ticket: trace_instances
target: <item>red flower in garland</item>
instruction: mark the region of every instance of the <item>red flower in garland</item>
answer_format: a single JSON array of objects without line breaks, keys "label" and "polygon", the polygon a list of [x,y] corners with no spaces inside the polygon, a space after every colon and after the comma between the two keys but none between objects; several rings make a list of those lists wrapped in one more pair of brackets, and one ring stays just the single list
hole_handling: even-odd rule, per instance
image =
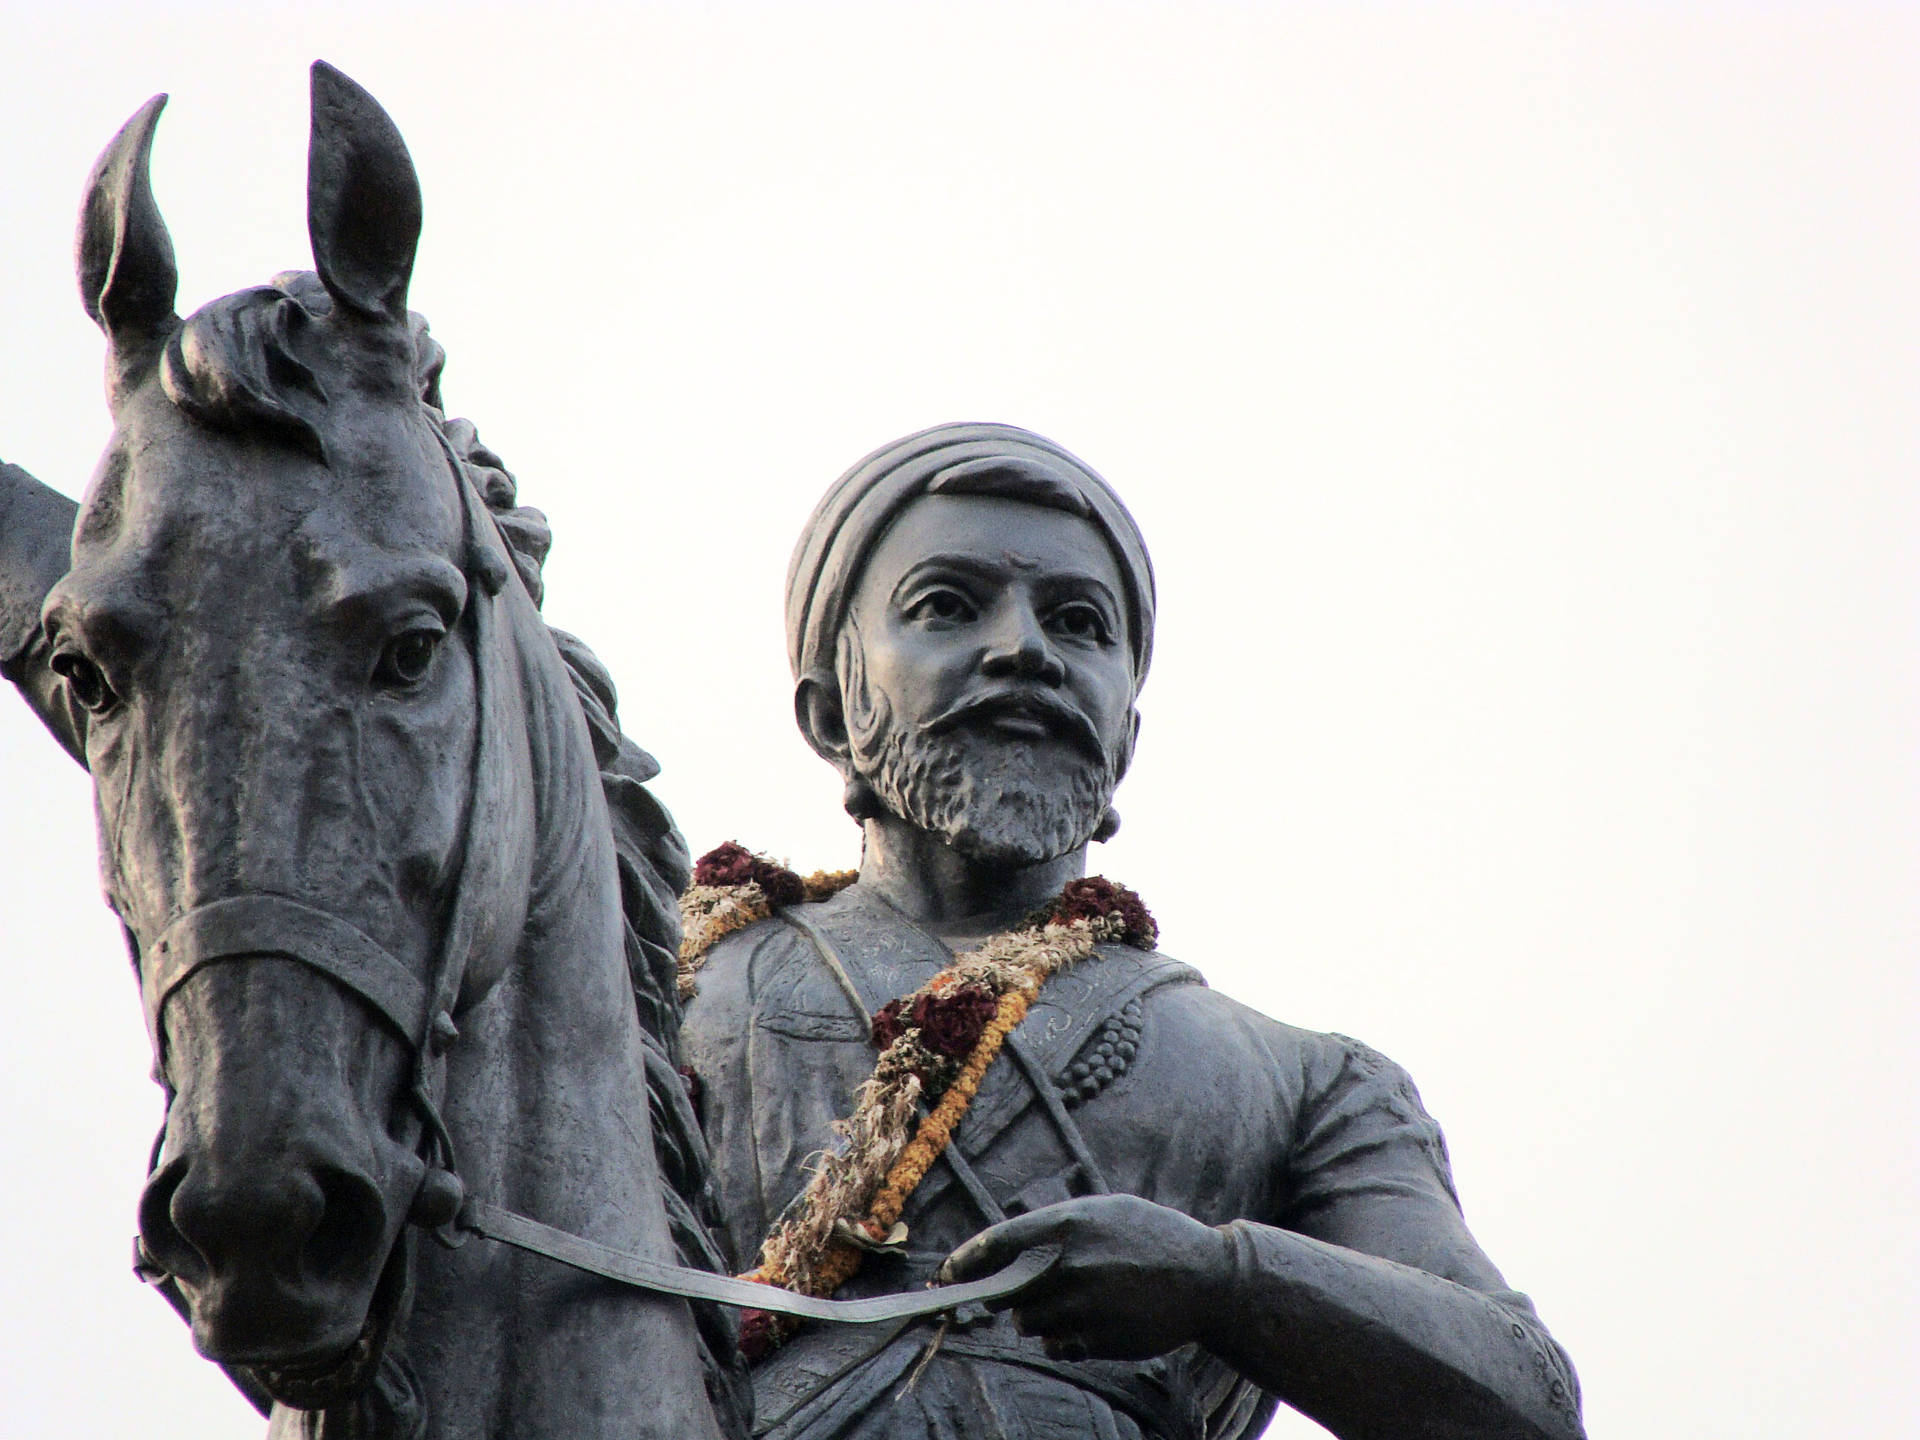
[{"label": "red flower in garland", "polygon": [[1046,914],[1045,919],[1059,923],[1070,923],[1079,919],[1095,920],[1111,916],[1118,917],[1125,926],[1123,937],[1125,943],[1141,949],[1152,949],[1158,938],[1157,924],[1136,892],[1097,875],[1070,881]]},{"label": "red flower in garland", "polygon": [[778,1331],[776,1317],[766,1310],[750,1308],[742,1310],[739,1327],[738,1342],[742,1357],[750,1364],[757,1363],[777,1345],[781,1337]]},{"label": "red flower in garland", "polygon": [[998,1008],[998,1000],[990,990],[981,985],[964,985],[944,994],[923,994],[914,1004],[911,1014],[912,1023],[919,1027],[922,1041],[930,1051],[961,1059],[971,1053]]},{"label": "red flower in garland", "polygon": [[795,872],[747,849],[736,842],[728,841],[703,855],[695,864],[694,883],[704,886],[729,886],[757,883],[773,906],[785,906],[801,903],[805,896],[804,882]]},{"label": "red flower in garland", "polygon": [[932,1053],[958,1059],[970,1054],[998,1009],[998,998],[982,985],[965,985],[943,994],[924,994],[890,1001],[872,1017],[871,1040],[876,1048],[884,1051],[892,1046],[910,1027],[918,1029],[921,1043]]},{"label": "red flower in garland", "polygon": [[906,1027],[905,1012],[905,999],[896,999],[889,1002],[873,1016],[871,1023],[871,1040],[876,1049],[884,1051],[901,1038]]}]

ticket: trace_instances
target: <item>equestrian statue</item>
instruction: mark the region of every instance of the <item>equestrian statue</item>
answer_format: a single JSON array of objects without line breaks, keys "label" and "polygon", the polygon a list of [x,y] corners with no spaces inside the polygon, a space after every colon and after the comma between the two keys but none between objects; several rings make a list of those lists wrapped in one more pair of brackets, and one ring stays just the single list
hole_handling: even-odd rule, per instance
[{"label": "equestrian statue", "polygon": [[[406,303],[423,201],[393,121],[349,78],[314,65],[308,199],[313,267],[175,314],[176,266],[147,172],[163,95],[145,105],[105,150],[87,185],[77,252],[82,303],[106,335],[113,439],[81,504],[0,465],[0,669],[94,783],[105,893],[127,936],[167,1113],[138,1206],[137,1266],[284,1440],[631,1440],[1251,1440],[1284,1403],[1346,1440],[1578,1440],[1584,1433],[1571,1363],[1464,1226],[1441,1134],[1404,1071],[1357,1040],[1291,1028],[1234,1003],[1166,954],[1142,897],[1085,869],[1133,754],[1157,604],[1145,540],[1112,487],[1068,450],[1012,425],[941,425],[876,450],[830,488],[801,535],[788,577],[786,625],[800,730],[840,775],[864,844],[857,872],[803,874],[732,841],[695,862],[647,784],[659,767],[620,730],[613,680],[587,647],[539,617],[547,526],[470,424],[445,413],[441,349]],[[1247,944],[1274,947],[1241,874],[1226,874],[1219,898],[1247,914]]]}]

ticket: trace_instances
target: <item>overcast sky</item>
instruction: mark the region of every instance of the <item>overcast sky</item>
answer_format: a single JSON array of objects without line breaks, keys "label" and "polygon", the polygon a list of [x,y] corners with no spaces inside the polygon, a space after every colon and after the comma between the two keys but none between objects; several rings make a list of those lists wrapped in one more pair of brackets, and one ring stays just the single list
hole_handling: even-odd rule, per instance
[{"label": "overcast sky", "polygon": [[[0,0],[0,454],[77,495],[106,438],[100,347],[71,279],[72,222],[91,158],[148,94],[172,91],[153,168],[181,261],[181,309],[305,264],[306,63],[329,58],[384,100],[413,148],[428,215],[413,297],[451,353],[445,388],[554,520],[548,616],[592,642],[623,684],[627,728],[667,766],[659,787],[698,850],[733,836],[812,868],[856,859],[836,782],[793,732],[779,606],[787,549],[821,490],[872,446],[943,419],[1005,419],[1043,431],[1101,468],[1134,507],[1158,564],[1163,620],[1122,834],[1093,863],[1144,894],[1172,952],[1282,1020],[1358,1035],[1408,1065],[1449,1134],[1469,1223],[1575,1356],[1595,1436],[1688,1440],[1906,1434],[1920,1408],[1914,1056],[1920,790],[1916,487],[1920,408],[1920,25],[1911,6],[1223,5],[420,7],[60,7]],[[0,700],[0,1265],[0,1435],[256,1436],[262,1426],[126,1271],[135,1200],[159,1106],[124,951],[98,895],[87,783],[9,696]],[[1273,1436],[1322,1433],[1283,1415]]]}]

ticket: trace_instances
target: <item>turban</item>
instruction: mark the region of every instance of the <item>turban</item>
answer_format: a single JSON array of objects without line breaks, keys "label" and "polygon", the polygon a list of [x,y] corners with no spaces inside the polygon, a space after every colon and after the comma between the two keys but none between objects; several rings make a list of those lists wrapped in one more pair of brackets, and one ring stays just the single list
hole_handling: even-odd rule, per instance
[{"label": "turban", "polygon": [[1048,439],[1011,425],[957,422],[924,430],[877,449],[844,474],[828,491],[805,526],[790,563],[786,591],[786,624],[790,663],[795,677],[831,672],[836,641],[865,562],[893,520],[915,499],[928,494],[996,495],[1079,514],[1099,531],[1114,554],[1127,592],[1127,631],[1136,690],[1149,669],[1156,599],[1151,566],[1139,528],[1109,484],[1086,464]]}]

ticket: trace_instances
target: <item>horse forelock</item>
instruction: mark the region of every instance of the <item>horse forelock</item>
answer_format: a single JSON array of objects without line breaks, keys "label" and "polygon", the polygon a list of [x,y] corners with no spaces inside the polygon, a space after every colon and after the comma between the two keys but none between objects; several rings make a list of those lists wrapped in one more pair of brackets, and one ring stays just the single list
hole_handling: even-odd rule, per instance
[{"label": "horse forelock", "polygon": [[214,429],[281,440],[324,464],[333,460],[329,430],[352,419],[339,413],[344,392],[359,392],[437,412],[439,374],[445,355],[418,314],[410,314],[406,326],[342,312],[314,271],[289,271],[275,276],[270,282],[215,299],[178,324],[158,353],[158,381],[169,400],[189,417]]}]

